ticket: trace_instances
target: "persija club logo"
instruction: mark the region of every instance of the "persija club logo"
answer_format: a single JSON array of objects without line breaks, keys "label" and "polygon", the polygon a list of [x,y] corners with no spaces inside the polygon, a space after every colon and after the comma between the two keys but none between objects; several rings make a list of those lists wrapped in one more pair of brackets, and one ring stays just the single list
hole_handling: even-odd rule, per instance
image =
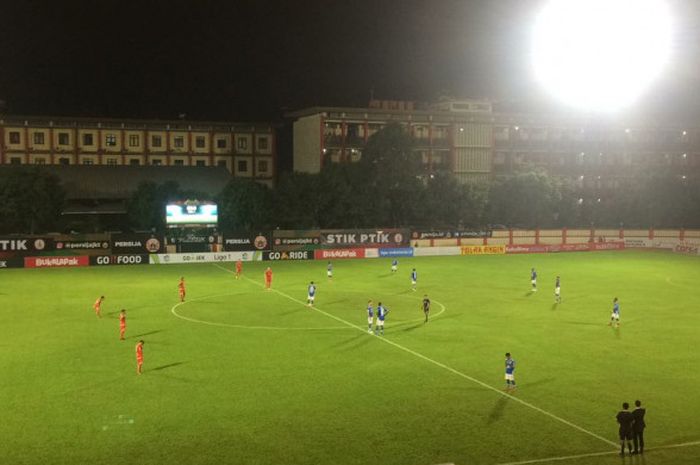
[{"label": "persija club logo", "polygon": [[264,249],[267,245],[267,239],[264,235],[259,235],[255,237],[254,241],[254,245],[258,250]]},{"label": "persija club logo", "polygon": [[152,253],[157,253],[160,249],[160,242],[158,239],[154,238],[149,238],[146,242],[145,246],[146,250]]}]

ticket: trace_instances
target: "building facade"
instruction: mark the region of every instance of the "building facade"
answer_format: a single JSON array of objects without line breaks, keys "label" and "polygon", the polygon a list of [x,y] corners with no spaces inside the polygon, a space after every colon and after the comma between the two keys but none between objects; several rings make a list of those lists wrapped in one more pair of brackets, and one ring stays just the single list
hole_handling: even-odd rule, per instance
[{"label": "building facade", "polygon": [[9,116],[0,116],[0,164],[63,165],[111,165],[192,166],[196,167],[217,166],[225,167],[233,176],[248,178],[272,186],[276,177],[277,145],[275,129],[270,125],[222,122],[208,122],[129,120],[78,118],[49,118]]}]

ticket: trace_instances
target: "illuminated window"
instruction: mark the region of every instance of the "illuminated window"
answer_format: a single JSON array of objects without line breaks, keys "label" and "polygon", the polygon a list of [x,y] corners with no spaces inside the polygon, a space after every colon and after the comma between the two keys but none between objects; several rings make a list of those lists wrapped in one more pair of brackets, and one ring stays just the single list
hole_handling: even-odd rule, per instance
[{"label": "illuminated window", "polygon": [[237,139],[237,148],[243,150],[247,150],[248,146],[248,142],[247,138],[244,138],[242,137]]},{"label": "illuminated window", "polygon": [[113,147],[117,145],[117,138],[115,134],[107,134],[105,138],[105,142],[106,146]]},{"label": "illuminated window", "polygon": [[139,135],[135,134],[131,134],[130,136],[129,134],[129,146],[132,147],[138,147],[140,144],[140,139]]},{"label": "illuminated window", "polygon": [[34,161],[35,164],[40,165],[44,165],[46,162],[47,161],[43,158],[36,158]]},{"label": "illuminated window", "polygon": [[39,145],[43,145],[45,142],[44,133],[41,132],[37,132],[33,134],[33,140],[34,144]]},{"label": "illuminated window", "polygon": [[83,159],[82,164],[85,165],[93,165],[94,163],[92,159],[86,158],[87,159]]}]

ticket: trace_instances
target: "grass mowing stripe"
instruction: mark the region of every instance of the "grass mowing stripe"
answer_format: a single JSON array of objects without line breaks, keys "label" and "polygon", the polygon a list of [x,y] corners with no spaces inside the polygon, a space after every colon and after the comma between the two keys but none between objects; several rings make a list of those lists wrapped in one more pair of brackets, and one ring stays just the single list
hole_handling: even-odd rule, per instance
[{"label": "grass mowing stripe", "polygon": [[[618,444],[552,413],[542,409],[534,405],[470,376],[442,363],[428,357],[415,351],[383,337],[379,337],[378,339],[416,357],[431,363],[461,377],[512,400],[543,414],[577,430],[602,441],[614,447],[618,447]],[[364,333],[366,333],[365,329],[332,314],[326,312],[314,306],[312,309],[326,316]],[[275,289],[271,287],[271,290],[284,297],[300,304],[306,306],[304,302]],[[256,281],[244,276],[245,279],[259,286],[263,286]],[[215,263],[215,266],[229,273],[233,273],[231,271]]]}]

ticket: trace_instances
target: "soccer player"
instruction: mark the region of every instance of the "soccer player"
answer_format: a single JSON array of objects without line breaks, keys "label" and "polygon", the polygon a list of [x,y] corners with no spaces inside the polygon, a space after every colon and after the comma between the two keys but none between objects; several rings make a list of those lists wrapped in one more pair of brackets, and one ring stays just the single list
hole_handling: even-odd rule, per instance
[{"label": "soccer player", "polygon": [[97,317],[101,319],[101,305],[105,298],[105,296],[100,296],[95,302],[93,305],[93,308]]},{"label": "soccer player", "polygon": [[537,290],[537,273],[534,267],[531,270],[531,276],[532,292],[536,292]]},{"label": "soccer player", "polygon": [[333,274],[333,266],[331,262],[329,261],[327,265],[327,276],[329,280],[332,280]]},{"label": "soccer player", "polygon": [[373,308],[372,301],[371,298],[368,302],[367,307],[368,327],[368,332],[372,334],[372,326],[374,318],[374,313]]},{"label": "soccer player", "polygon": [[398,268],[398,261],[397,259],[393,259],[391,266],[391,269],[392,273],[396,273]]},{"label": "soccer player", "polygon": [[378,302],[377,309],[377,319],[375,331],[375,334],[381,333],[382,336],[384,333],[384,324],[387,313],[388,314],[389,310],[383,306],[381,302]]},{"label": "soccer player", "polygon": [[315,299],[316,287],[313,281],[311,281],[308,287],[308,295],[307,302],[309,307],[313,306],[314,300]]},{"label": "soccer player", "polygon": [[241,260],[240,259],[236,261],[235,275],[235,279],[239,279],[242,273],[242,265],[243,267],[242,260]]},{"label": "soccer player", "polygon": [[623,409],[615,416],[619,425],[619,436],[621,448],[620,455],[624,457],[625,443],[626,441],[630,455],[632,454],[632,428],[634,420],[634,416],[629,410],[629,404],[625,401],[622,405]]},{"label": "soccer player", "polygon": [[613,301],[613,308],[610,321],[607,326],[612,326],[614,322],[616,325],[616,327],[620,327],[620,316],[619,312],[620,310],[619,306],[618,299],[616,296]]},{"label": "soccer player", "polygon": [[125,340],[126,322],[126,313],[125,309],[121,309],[119,317],[120,329],[120,340]]},{"label": "soccer player", "polygon": [[136,355],[137,369],[137,375],[138,375],[142,374],[143,356],[143,348],[144,342],[143,340],[139,340],[135,348]]},{"label": "soccer player", "polygon": [[505,363],[505,370],[506,390],[513,390],[517,387],[514,379],[515,361],[511,356],[509,352],[504,355],[506,356]]},{"label": "soccer player", "polygon": [[265,274],[265,289],[269,291],[271,288],[273,273],[270,267],[267,267],[264,274]]},{"label": "soccer player", "polygon": [[641,407],[641,400],[635,400],[635,409],[632,413],[634,419],[633,428],[633,432],[634,450],[633,455],[639,454],[643,454],[644,450],[644,440],[643,433],[646,425],[644,420],[645,412],[645,408]]},{"label": "soccer player", "polygon": [[560,283],[560,276],[556,276],[555,289],[554,296],[555,298],[555,303],[561,303]]},{"label": "soccer player", "polygon": [[422,308],[425,316],[425,320],[424,323],[427,323],[428,321],[429,314],[431,303],[427,295],[426,293],[422,301]]},{"label": "soccer player", "polygon": [[415,268],[413,268],[411,273],[412,289],[414,291],[416,291],[417,277],[417,272]]},{"label": "soccer player", "polygon": [[181,302],[184,302],[185,300],[186,293],[184,277],[181,277],[178,286],[179,297]]}]

